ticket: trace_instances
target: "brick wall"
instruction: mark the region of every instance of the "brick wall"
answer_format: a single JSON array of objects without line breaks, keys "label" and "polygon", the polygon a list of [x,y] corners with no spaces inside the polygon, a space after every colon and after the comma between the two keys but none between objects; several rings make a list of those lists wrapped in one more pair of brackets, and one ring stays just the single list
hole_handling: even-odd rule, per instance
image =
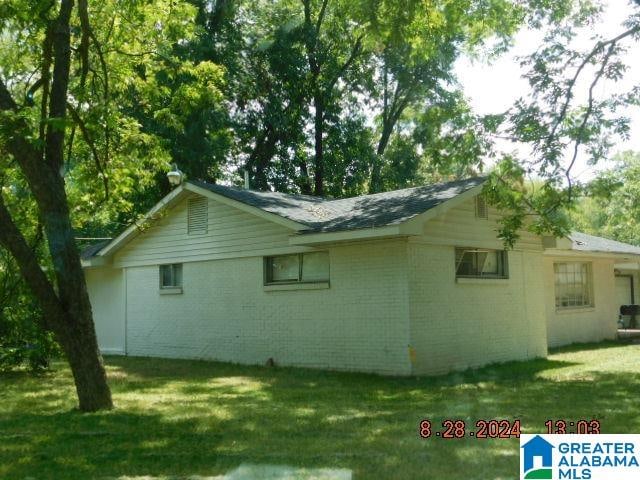
[{"label": "brick wall", "polygon": [[406,242],[396,240],[330,247],[331,282],[329,288],[311,290],[265,291],[263,284],[263,257],[254,257],[183,263],[184,293],[176,295],[160,295],[158,285],[158,266],[127,267],[127,353],[131,355],[213,359],[250,364],[262,364],[272,357],[277,364],[345,370],[371,371],[387,374],[409,374],[410,366],[407,352],[408,336],[408,300],[406,266]]},{"label": "brick wall", "polygon": [[454,247],[438,246],[422,244],[409,244],[411,343],[416,351],[416,362],[413,370],[419,374],[432,374],[478,366],[494,362],[540,357],[546,355],[546,339],[543,297],[541,254],[534,252],[508,251],[509,279],[466,279],[456,282]]}]

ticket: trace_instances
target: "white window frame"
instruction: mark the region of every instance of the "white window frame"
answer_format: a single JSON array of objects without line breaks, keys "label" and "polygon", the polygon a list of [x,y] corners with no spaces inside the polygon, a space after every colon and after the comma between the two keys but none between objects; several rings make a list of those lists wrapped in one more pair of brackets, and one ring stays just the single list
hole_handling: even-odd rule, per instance
[{"label": "white window frame", "polygon": [[[455,265],[455,278],[462,278],[489,279],[508,279],[509,277],[508,252],[506,250],[488,249],[483,249],[468,247],[456,247],[454,257],[456,262]],[[496,274],[489,273],[483,274],[482,271],[487,259],[486,255],[482,265],[478,267],[479,273],[467,275],[465,274],[459,274],[458,271],[462,262],[464,255],[469,253],[471,254],[496,253],[500,271]],[[458,258],[458,252],[462,252],[459,261]]]},{"label": "white window frame", "polygon": [[[561,311],[590,308],[595,308],[594,295],[594,286],[593,267],[592,262],[580,261],[566,261],[562,262],[554,262],[554,289],[556,310]],[[569,299],[571,288],[575,289],[578,284],[582,290],[582,298],[587,300],[580,303],[575,301],[562,300],[563,297]],[[559,279],[561,274],[566,274],[568,278],[571,275],[574,281],[565,284],[561,283]],[[586,266],[586,272],[582,272],[582,266]],[[573,266],[570,272],[569,266]],[[576,271],[577,266],[580,271]],[[565,271],[562,271],[563,267]]]},{"label": "white window frame", "polygon": [[[264,286],[301,284],[324,284],[330,282],[330,257],[328,251],[323,251],[319,252],[312,252],[277,255],[264,257]],[[309,253],[326,253],[329,262],[328,269],[328,274],[326,279],[307,280],[303,280],[303,274],[304,256]],[[273,279],[272,266],[273,260],[279,257],[285,257],[292,256],[297,254],[298,258],[298,274],[297,279],[290,279],[278,281]]]},{"label": "white window frame", "polygon": [[[183,285],[183,266],[180,262],[175,264],[166,264],[160,265],[158,270],[159,274],[159,286],[161,290],[169,290],[182,289]],[[168,268],[170,272],[171,281],[172,285],[163,285],[163,269]],[[179,276],[179,282],[176,280]],[[179,271],[178,275],[175,274]]]}]

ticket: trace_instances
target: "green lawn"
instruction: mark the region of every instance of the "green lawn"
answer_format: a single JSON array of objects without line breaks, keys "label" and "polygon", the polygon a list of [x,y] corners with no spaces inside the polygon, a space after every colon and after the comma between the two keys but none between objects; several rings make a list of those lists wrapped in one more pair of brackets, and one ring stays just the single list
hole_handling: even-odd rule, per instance
[{"label": "green lawn", "polygon": [[419,439],[417,422],[426,417],[438,424],[444,418],[464,419],[470,424],[479,418],[521,418],[524,433],[543,432],[546,418],[600,419],[603,433],[640,433],[640,345],[620,345],[612,343],[561,349],[544,360],[506,364],[437,378],[401,379],[359,374],[333,373],[300,369],[251,367],[206,362],[112,357],[105,359],[117,409],[105,413],[81,414],[73,409],[76,403],[70,372],[64,363],[55,363],[53,372],[35,378],[25,373],[0,374],[0,479],[44,478],[69,479],[136,477],[155,478],[223,475],[240,467],[245,471],[266,466],[285,466],[309,469],[337,469],[356,478],[512,479],[518,474],[518,439],[463,440]]}]

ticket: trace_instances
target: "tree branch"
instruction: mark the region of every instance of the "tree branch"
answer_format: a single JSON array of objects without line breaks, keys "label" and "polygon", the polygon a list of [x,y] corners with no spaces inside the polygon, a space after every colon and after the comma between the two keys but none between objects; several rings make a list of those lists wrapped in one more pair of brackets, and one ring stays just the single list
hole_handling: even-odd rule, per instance
[{"label": "tree branch", "polygon": [[640,26],[635,26],[613,38],[603,42],[598,42],[588,55],[586,56],[578,67],[574,75],[570,81],[565,97],[565,100],[562,106],[559,114],[554,124],[550,133],[547,138],[547,146],[554,140],[557,130],[564,119],[568,110],[570,104],[573,97],[573,90],[581,73],[591,60],[606,47],[609,46],[610,50],[617,43],[623,39],[640,31]]},{"label": "tree branch", "polygon": [[[108,107],[110,95],[109,75],[108,68],[102,49],[101,43],[98,40],[91,26],[89,18],[87,0],[78,0],[78,8],[82,31],[81,54],[85,54],[82,50],[83,43],[86,41],[86,58],[83,58],[83,75],[81,79],[81,85],[84,86],[84,81],[89,68],[89,60],[88,56],[89,40],[93,43],[99,60],[102,72],[103,89],[103,99],[105,108],[105,112],[108,112]],[[109,163],[110,149],[110,130],[108,120],[106,120],[104,130],[105,138],[104,161],[105,165]],[[105,194],[108,198],[108,187]]]},{"label": "tree branch", "polygon": [[47,106],[49,99],[51,76],[51,67],[53,52],[52,53],[53,43],[53,29],[52,22],[48,21],[42,48],[43,52],[41,66],[41,73],[42,95],[40,107],[40,115],[41,121],[39,127],[39,138],[41,142],[45,143],[45,124],[42,120],[47,118]]},{"label": "tree branch", "polygon": [[80,84],[81,88],[84,88],[85,83],[89,70],[89,50],[91,35],[91,29],[89,21],[88,9],[86,0],[78,0],[78,14],[81,26],[81,41],[78,50],[80,54],[81,64],[81,71]]},{"label": "tree branch", "polygon": [[316,23],[315,34],[316,32],[316,38],[318,37],[322,26],[326,11],[327,6],[328,4],[328,0],[323,0],[318,16]]},{"label": "tree branch", "polygon": [[361,34],[357,39],[348,58],[331,81],[329,83],[325,91],[325,96],[330,95],[330,94],[338,80],[342,77],[351,66],[354,62],[357,57],[360,53],[362,48],[362,41],[365,35]]},{"label": "tree branch", "polygon": [[[49,106],[49,120],[54,120],[64,121],[66,114],[67,97],[71,56],[70,39],[70,18],[73,6],[73,0],[62,0],[58,16],[53,25],[53,53],[55,60]],[[45,159],[52,167],[59,171],[63,164],[64,125],[57,124],[49,121],[46,130]]]},{"label": "tree branch", "polygon": [[581,138],[588,121],[593,111],[594,96],[593,93],[596,86],[604,73],[604,71],[613,53],[615,46],[615,42],[611,43],[603,60],[600,68],[593,80],[589,88],[588,105],[580,125],[578,129],[578,133],[574,145],[574,149],[571,161],[564,173],[568,183],[568,198],[571,199],[572,189],[572,181],[570,175],[571,170],[576,162],[580,146],[582,142]]},{"label": "tree branch", "polygon": [[106,201],[109,197],[109,188],[108,179],[105,172],[103,163],[100,161],[99,154],[91,135],[86,125],[73,105],[69,103],[68,104],[69,111],[73,119],[77,124],[84,139],[91,151],[94,162],[103,182],[104,192],[104,200]]}]

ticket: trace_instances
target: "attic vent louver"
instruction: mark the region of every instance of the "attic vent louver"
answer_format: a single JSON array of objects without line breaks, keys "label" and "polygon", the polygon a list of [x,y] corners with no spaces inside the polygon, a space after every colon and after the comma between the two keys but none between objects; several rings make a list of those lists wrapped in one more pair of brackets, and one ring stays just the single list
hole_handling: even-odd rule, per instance
[{"label": "attic vent louver", "polygon": [[484,219],[488,219],[488,207],[486,203],[486,200],[481,195],[477,195],[475,198],[476,214],[476,218]]},{"label": "attic vent louver", "polygon": [[487,207],[487,203],[484,198],[483,199],[480,195],[476,195],[476,218],[482,218],[486,219],[489,218],[489,208]]},{"label": "attic vent louver", "polygon": [[188,234],[202,234],[207,233],[208,213],[208,202],[207,198],[198,196],[200,197],[195,197],[188,200]]}]

